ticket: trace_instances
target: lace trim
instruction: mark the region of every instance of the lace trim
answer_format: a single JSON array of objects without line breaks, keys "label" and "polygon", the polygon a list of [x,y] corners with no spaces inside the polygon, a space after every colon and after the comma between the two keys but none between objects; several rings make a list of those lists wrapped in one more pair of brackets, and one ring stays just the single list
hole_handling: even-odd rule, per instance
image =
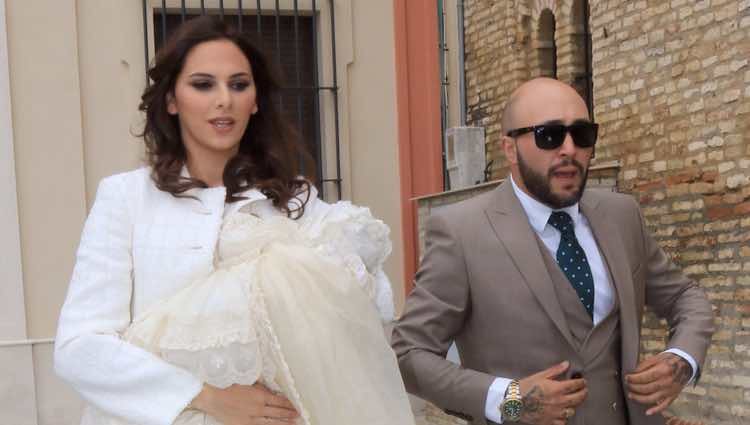
[{"label": "lace trim", "polygon": [[[244,344],[257,343],[257,338],[245,327],[239,327],[235,329],[227,329],[228,325],[238,321],[236,317],[227,316],[220,319],[210,320],[219,326],[205,325],[196,326],[189,324],[178,326],[172,325],[164,335],[157,346],[153,346],[151,342],[134,335],[126,335],[124,339],[152,352],[158,352],[162,350],[174,350],[197,351],[225,346],[235,343]],[[206,331],[196,330],[196,327],[207,330]]]},{"label": "lace trim", "polygon": [[263,361],[258,344],[249,344],[233,343],[226,346],[197,352],[186,350],[163,350],[159,353],[163,359],[170,363],[190,371],[200,379],[209,384],[221,388],[227,388],[233,384],[250,385],[256,383],[263,371]]},{"label": "lace trim", "polygon": [[[253,305],[252,310],[257,321],[260,339],[263,350],[269,357],[263,356],[273,361],[278,368],[277,373],[284,382],[286,397],[290,400],[297,410],[304,425],[312,425],[309,413],[302,402],[302,399],[298,391],[289,366],[284,359],[280,343],[275,333],[267,312],[267,308],[265,302],[265,294],[259,285],[254,285],[251,297]],[[266,376],[265,379],[271,382],[275,382],[275,379]]]},{"label": "lace trim", "polygon": [[[155,322],[148,322],[152,320],[150,312],[145,313],[134,321],[123,334],[123,338],[136,344],[152,352],[158,353],[164,350],[175,350],[198,351],[225,346],[236,343],[243,344],[257,343],[257,337],[254,332],[247,306],[239,303],[234,309],[208,314],[201,309],[196,310],[194,316],[176,316],[168,315]],[[253,274],[255,270],[254,266],[234,270],[242,286],[234,290],[245,296],[249,293]],[[138,336],[144,334],[152,336],[158,334],[158,345],[154,346],[154,341],[144,340]],[[191,305],[182,306],[189,310]],[[179,313],[184,315],[184,310]]]}]

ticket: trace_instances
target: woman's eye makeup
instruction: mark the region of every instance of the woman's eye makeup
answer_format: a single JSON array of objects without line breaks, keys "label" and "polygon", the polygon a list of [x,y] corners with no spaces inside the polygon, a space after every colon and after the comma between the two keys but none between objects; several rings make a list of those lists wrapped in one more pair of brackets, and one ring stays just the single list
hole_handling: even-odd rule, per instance
[{"label": "woman's eye makeup", "polygon": [[238,81],[233,81],[229,83],[229,87],[234,90],[237,91],[243,91],[251,85],[251,82],[247,80],[236,80]]},{"label": "woman's eye makeup", "polygon": [[208,90],[213,87],[213,82],[209,80],[194,80],[190,82],[191,86],[200,91],[204,91]]},{"label": "woman's eye makeup", "polygon": [[[212,80],[193,80],[188,83],[195,89],[201,91],[207,91],[213,88],[216,83]],[[253,84],[252,83],[251,80],[241,80],[230,81],[227,86],[234,91],[243,91]]]}]

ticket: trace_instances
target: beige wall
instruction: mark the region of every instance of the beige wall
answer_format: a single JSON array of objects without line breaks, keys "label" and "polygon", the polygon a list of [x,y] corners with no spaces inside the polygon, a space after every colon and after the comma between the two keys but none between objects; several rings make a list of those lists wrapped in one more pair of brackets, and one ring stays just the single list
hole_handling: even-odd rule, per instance
[{"label": "beige wall", "polygon": [[396,120],[394,35],[393,6],[391,1],[352,0],[351,5],[352,55],[341,75],[348,85],[344,93],[342,104],[348,124],[341,131],[349,139],[351,192],[351,198],[354,203],[370,206],[374,214],[390,225],[394,249],[386,271],[393,281],[398,312],[403,304],[403,244],[401,240],[400,205],[400,185]]},{"label": "beige wall", "polygon": [[3,236],[0,241],[0,306],[0,374],[3,378],[0,382],[0,410],[3,416],[4,422],[25,425],[36,425],[36,397],[31,345],[27,343],[27,332],[26,307],[23,281],[22,248],[19,220],[19,209],[18,196],[20,191],[19,176],[16,171],[16,152],[22,151],[13,130],[14,106],[11,102],[10,55],[8,50],[9,42],[6,36],[10,31],[6,26],[6,22],[11,22],[11,16],[4,3],[0,3],[0,172],[2,176],[0,183],[0,232]]},{"label": "beige wall", "polygon": [[[136,167],[142,159],[142,146],[132,133],[139,131],[142,118],[136,108],[145,82],[141,2],[116,0],[0,0],[0,17],[7,27],[0,26],[0,180],[0,229],[5,237],[0,242],[0,358],[0,376],[13,378],[0,380],[0,422],[22,425],[77,423],[82,401],[52,372],[52,344],[59,310],[65,295],[83,222],[101,177]],[[335,0],[342,163],[343,198],[372,208],[373,213],[391,226],[395,252],[387,266],[399,304],[403,297],[400,205],[396,131],[393,38],[393,6],[391,1]],[[321,79],[331,84],[328,1],[320,0]],[[332,96],[322,98],[326,157],[331,172],[334,148]],[[300,1],[300,9],[309,9],[309,1]],[[236,2],[227,0],[224,7],[236,7]],[[273,7],[274,2],[264,0],[263,7]],[[290,7],[291,1],[281,1],[281,7]],[[7,31],[7,52],[2,42]]]},{"label": "beige wall", "polygon": [[88,206],[93,200],[98,183],[105,176],[135,168],[142,163],[143,155],[142,142],[134,136],[142,127],[142,117],[137,108],[140,101],[140,95],[145,85],[145,71],[143,45],[142,11],[139,1],[98,0],[78,0],[78,32],[79,66],[81,93],[82,127],[84,146],[85,172]]},{"label": "beige wall", "polygon": [[[62,278],[69,275],[71,262],[85,212],[84,179],[79,77],[75,2],[71,0],[52,2],[35,2],[8,0],[6,4],[15,153],[23,267],[27,312],[28,333],[31,338],[50,337],[55,327],[56,311],[65,292],[65,285],[59,284]],[[45,31],[39,31],[40,23],[44,23]]]},{"label": "beige wall", "polygon": [[[1,334],[2,343],[18,343],[8,348],[0,347],[1,364],[12,372],[13,379],[2,382],[16,384],[2,391],[0,398],[0,422],[18,424],[64,424],[77,422],[80,402],[70,389],[62,384],[51,371],[52,344],[58,312],[65,295],[82,224],[99,177],[131,166],[134,155],[122,142],[128,134],[122,131],[122,117],[132,116],[116,106],[122,103],[122,94],[109,95],[111,86],[124,91],[121,76],[107,68],[113,56],[122,54],[122,49],[111,49],[114,43],[107,36],[127,15],[121,10],[105,10],[107,5],[122,5],[127,2],[84,0],[35,1],[7,0],[2,4],[6,9],[9,67],[9,76],[14,150],[10,153],[16,174],[14,191],[18,200],[18,215],[16,231],[20,236],[20,262],[23,277],[21,306],[26,319],[16,321],[24,327],[11,341],[9,335]],[[143,54],[134,57],[142,85]],[[117,36],[127,37],[127,33],[117,28]],[[7,161],[4,150],[2,161]],[[143,34],[136,28],[134,34]]]},{"label": "beige wall", "polygon": [[4,282],[0,287],[0,337],[11,339],[26,338],[26,326],[21,262],[20,239],[18,224],[18,209],[16,193],[16,180],[9,78],[9,74],[5,25],[5,10],[4,3],[0,2],[0,206],[0,232],[3,236],[0,240],[0,282]]}]

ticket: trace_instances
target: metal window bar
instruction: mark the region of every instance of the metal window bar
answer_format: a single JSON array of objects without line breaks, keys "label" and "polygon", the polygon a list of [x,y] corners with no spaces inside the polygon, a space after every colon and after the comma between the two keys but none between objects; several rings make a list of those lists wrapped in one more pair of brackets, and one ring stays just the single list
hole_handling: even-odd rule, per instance
[{"label": "metal window bar", "polygon": [[335,16],[333,0],[329,0],[330,16],[332,54],[333,78],[333,88],[331,91],[333,97],[334,109],[335,133],[336,172],[336,179],[323,179],[322,182],[331,181],[336,183],[338,199],[341,199],[341,177],[340,148],[338,102],[337,75],[336,47],[335,40]]},{"label": "metal window bar", "polygon": [[[321,131],[320,120],[320,115],[319,104],[320,100],[319,95],[319,90],[313,90],[313,113],[316,118],[314,121],[314,134],[319,135]],[[317,47],[317,20],[314,16],[311,21],[312,45]],[[319,81],[318,72],[318,58],[317,54],[313,54],[312,58],[313,62],[313,81],[317,83]],[[323,175],[322,159],[316,162],[317,174],[321,179]],[[317,150],[316,155],[317,158],[323,158],[323,154],[322,143],[317,143],[316,146]],[[339,180],[334,183],[338,186],[338,199],[341,199],[341,182]],[[314,15],[317,10],[316,0],[312,0],[312,8]],[[321,187],[324,187],[322,179],[321,180]],[[336,108],[336,113],[338,113],[338,108]],[[336,133],[338,134],[338,129],[336,129]],[[334,67],[334,75],[336,71]]]},{"label": "metal window bar", "polygon": [[[275,0],[275,11],[274,15],[275,31],[275,51],[277,64],[281,65],[281,57],[280,34],[280,13],[279,0]],[[284,104],[282,95],[283,94],[279,93],[278,102],[282,110]]]},{"label": "metal window bar", "polygon": [[591,120],[594,120],[594,110],[593,99],[594,95],[593,90],[593,74],[592,65],[593,61],[592,48],[592,44],[590,28],[590,5],[588,0],[584,0],[583,3],[584,46],[585,52],[585,85],[586,101],[589,111]]},{"label": "metal window bar", "polygon": [[238,8],[237,12],[238,20],[238,29],[241,33],[242,32],[243,10],[242,0],[238,0]]},{"label": "metal window bar", "polygon": [[557,25],[556,18],[553,14],[552,21],[552,50],[551,54],[552,58],[553,74],[553,78],[556,79],[558,78],[558,74],[557,57],[558,57],[557,50],[556,38],[557,32]]},{"label": "metal window bar", "polygon": [[[307,145],[315,159],[319,193],[322,198],[326,191],[326,184],[331,183],[335,184],[337,200],[342,198],[341,160],[338,86],[336,71],[337,67],[336,57],[334,0],[327,0],[330,13],[332,84],[324,85],[320,83],[318,67],[318,22],[319,16],[316,0],[312,0],[312,13],[309,19],[312,51],[311,55],[312,81],[308,84],[302,82],[302,71],[300,53],[305,48],[300,46],[300,21],[302,17],[299,8],[298,0],[293,0],[293,10],[291,16],[282,14],[279,0],[275,0],[273,10],[264,9],[261,4],[261,0],[255,0],[255,11],[245,11],[242,0],[238,0],[238,5],[236,9],[237,27],[240,31],[252,29],[243,26],[243,17],[255,15],[255,32],[260,43],[264,45],[263,16],[273,16],[273,38],[277,65],[281,67],[282,51],[282,17],[292,18],[292,26],[294,57],[294,86],[283,84],[278,105],[283,106],[282,97],[288,94],[296,97],[296,123],[302,135],[304,116],[303,96],[312,94],[312,136],[312,146]],[[161,0],[161,9],[154,8],[153,16],[149,16],[149,0],[142,0],[146,83],[150,83],[147,74],[151,59],[148,29],[149,18],[153,18],[154,36],[160,35],[160,40],[155,39],[154,53],[169,36],[169,19],[170,11],[165,0]],[[321,93],[330,93],[333,106],[335,149],[335,176],[330,178],[324,177],[323,156],[324,152],[321,137]],[[224,0],[219,0],[217,9],[206,8],[205,0],[201,0],[199,15],[218,14],[222,20],[233,12],[224,8]],[[186,21],[193,15],[198,14],[198,10],[189,10],[186,5],[186,0],[180,0],[178,24]],[[155,27],[161,22],[160,32]]]},{"label": "metal window bar", "polygon": [[150,82],[148,76],[149,64],[150,62],[149,57],[149,49],[148,26],[148,9],[147,0],[142,0],[143,18],[144,38],[145,68],[145,73],[146,83],[148,86]]},{"label": "metal window bar", "polygon": [[448,91],[450,86],[447,68],[447,59],[448,48],[446,36],[445,20],[446,22],[445,4],[443,0],[438,0],[437,6],[438,22],[438,42],[440,82],[441,122],[441,138],[440,142],[441,150],[441,158],[443,173],[443,180],[442,182],[443,190],[449,189],[450,185],[450,176],[447,165],[447,157],[445,137],[448,124]]},{"label": "metal window bar", "polygon": [[[301,87],[300,63],[299,50],[299,17],[298,0],[294,0],[293,4],[294,14],[294,42],[295,64],[295,82],[297,87]],[[297,105],[296,103],[297,115],[297,124],[298,128],[302,128],[303,124],[302,109],[302,96],[296,96]],[[304,169],[300,170],[304,173]]]},{"label": "metal window bar", "polygon": [[167,8],[166,7],[166,0],[161,0],[162,8],[161,16],[162,24],[162,40],[166,40],[167,36],[167,31],[166,33],[167,25],[167,15],[165,12]]}]

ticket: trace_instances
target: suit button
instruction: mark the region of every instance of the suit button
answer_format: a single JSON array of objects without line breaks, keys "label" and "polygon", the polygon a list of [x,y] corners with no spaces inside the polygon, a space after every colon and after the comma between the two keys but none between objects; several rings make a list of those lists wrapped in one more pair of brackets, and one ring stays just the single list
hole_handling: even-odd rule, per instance
[{"label": "suit button", "polygon": [[610,408],[611,406],[612,411],[616,411],[617,409],[617,404],[616,402],[612,402]]}]

